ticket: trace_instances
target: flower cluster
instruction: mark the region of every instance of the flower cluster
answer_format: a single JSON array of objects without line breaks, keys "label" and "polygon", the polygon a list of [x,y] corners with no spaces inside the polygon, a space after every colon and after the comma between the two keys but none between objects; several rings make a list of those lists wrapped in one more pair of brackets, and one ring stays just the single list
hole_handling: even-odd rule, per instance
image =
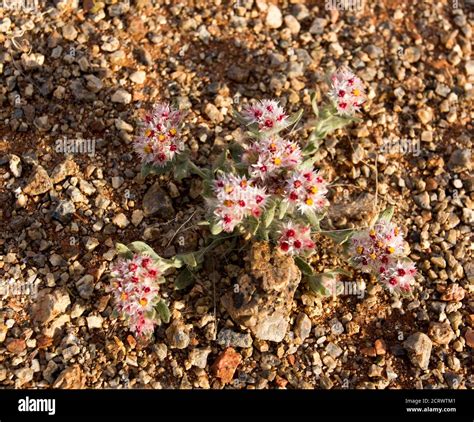
[{"label": "flower cluster", "polygon": [[285,192],[286,194],[286,198],[293,207],[297,207],[300,212],[304,213],[310,210],[316,211],[328,205],[328,202],[326,198],[327,190],[327,182],[320,176],[318,172],[313,170],[306,171],[296,170],[288,180]]},{"label": "flower cluster", "polygon": [[416,271],[414,264],[409,261],[404,261],[404,241],[400,229],[392,223],[380,219],[373,227],[359,232],[352,236],[349,247],[349,252],[352,262],[356,267],[365,272],[374,274],[384,284],[391,290],[409,291],[414,281],[414,275]]},{"label": "flower cluster", "polygon": [[249,125],[255,123],[258,125],[258,129],[263,132],[268,131],[280,130],[286,126],[287,116],[284,110],[276,100],[262,100],[254,105],[250,105],[243,110],[243,116],[247,121]]},{"label": "flower cluster", "polygon": [[347,116],[351,116],[355,114],[355,112],[359,111],[366,98],[363,84],[361,80],[350,71],[346,69],[340,69],[331,76],[331,90],[329,95],[333,103],[337,110],[338,114]]},{"label": "flower cluster", "polygon": [[311,227],[299,224],[295,224],[291,221],[286,223],[280,232],[280,237],[278,241],[279,247],[282,251],[291,255],[304,253],[304,252],[313,250],[315,246],[314,242],[311,238]]},{"label": "flower cluster", "polygon": [[172,108],[168,104],[160,103],[153,108],[152,112],[146,115],[143,131],[136,141],[134,146],[143,163],[159,166],[164,166],[174,158],[176,154],[183,151],[184,147],[184,143],[180,136],[180,129],[182,117],[181,112]]},{"label": "flower cluster", "polygon": [[259,180],[264,181],[272,177],[278,176],[282,171],[293,170],[302,162],[301,149],[296,143],[281,138],[277,136],[270,136],[259,141],[251,143],[247,146],[243,157],[243,161],[250,166],[249,172],[251,177]]},{"label": "flower cluster", "polygon": [[258,187],[253,184],[244,176],[242,177],[231,174],[223,174],[214,182],[214,191],[216,195],[216,203],[214,209],[214,213],[217,217],[224,231],[231,232],[245,217],[252,216],[259,218],[262,212],[263,207],[267,198],[264,188]]},{"label": "flower cluster", "polygon": [[[251,127],[249,132],[251,139],[244,145],[240,161],[235,167],[242,177],[229,173],[214,182],[214,189],[217,199],[210,200],[214,215],[218,217],[218,222],[224,231],[230,232],[248,216],[259,218],[264,200],[270,196],[274,200],[269,207],[280,204],[279,219],[305,218],[301,215],[295,216],[294,211],[303,214],[320,210],[328,204],[325,196],[327,192],[327,185],[323,178],[312,167],[312,162],[304,162],[302,150],[296,142],[285,139],[278,134],[279,128],[285,128],[288,119],[284,110],[276,101],[264,100],[244,110],[243,119],[250,123],[258,123],[257,127]],[[272,223],[275,214],[273,209],[263,224],[265,229]]]},{"label": "flower cluster", "polygon": [[113,291],[116,307],[118,312],[129,321],[130,329],[135,332],[140,336],[148,336],[152,334],[156,323],[153,317],[153,313],[159,293],[159,287],[157,281],[161,276],[161,271],[155,262],[149,257],[136,254],[130,259],[118,259],[111,269]]}]

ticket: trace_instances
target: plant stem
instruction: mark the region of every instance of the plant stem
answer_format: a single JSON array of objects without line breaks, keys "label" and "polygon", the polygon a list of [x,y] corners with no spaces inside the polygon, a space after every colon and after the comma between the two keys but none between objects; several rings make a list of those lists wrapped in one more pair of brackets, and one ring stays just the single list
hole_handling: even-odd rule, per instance
[{"label": "plant stem", "polygon": [[199,167],[195,165],[193,161],[189,160],[188,163],[190,170],[195,174],[199,175],[201,178],[206,179],[207,177],[206,173]]}]

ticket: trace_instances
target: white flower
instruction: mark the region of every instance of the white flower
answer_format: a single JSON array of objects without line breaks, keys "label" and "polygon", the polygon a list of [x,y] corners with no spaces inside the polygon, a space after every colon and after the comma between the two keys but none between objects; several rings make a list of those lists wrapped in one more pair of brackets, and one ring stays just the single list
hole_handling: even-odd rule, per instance
[{"label": "white flower", "polygon": [[131,330],[135,332],[140,336],[147,336],[152,335],[156,322],[151,316],[153,313],[153,309],[159,299],[159,290],[158,281],[162,276],[159,266],[149,257],[136,254],[130,259],[118,259],[111,268],[112,284],[112,291],[116,308],[119,313],[127,319]]},{"label": "white flower", "polygon": [[216,200],[210,202],[214,208],[213,212],[217,217],[224,231],[230,232],[245,218],[249,216],[260,217],[267,195],[264,188],[257,187],[245,177],[237,176],[229,173],[218,177],[214,184],[214,189],[216,196]]},{"label": "white flower", "polygon": [[250,143],[246,148],[243,157],[243,161],[250,166],[249,171],[251,177],[265,182],[268,178],[274,178],[279,176],[282,172],[295,169],[302,161],[301,151],[298,145],[294,142],[289,141],[276,136],[272,136]]},{"label": "white flower", "polygon": [[290,221],[284,225],[280,231],[280,237],[278,241],[280,249],[284,252],[292,255],[297,254],[301,254],[307,251],[313,250],[315,248],[315,244],[311,237],[311,227],[299,224],[296,224]]},{"label": "white flower", "polygon": [[286,126],[287,115],[286,115],[284,110],[276,100],[263,100],[253,105],[246,107],[243,111],[243,116],[248,122],[248,124],[257,123],[260,131],[271,131],[280,129]]},{"label": "white flower", "polygon": [[180,130],[182,115],[179,111],[172,108],[167,104],[160,103],[155,105],[151,113],[145,116],[145,124],[141,134],[135,142],[134,147],[142,162],[159,166],[163,166],[173,159],[176,155],[184,150],[184,143],[180,136]]},{"label": "white flower", "polygon": [[351,116],[360,110],[360,108],[366,100],[364,87],[362,81],[349,70],[343,68],[335,72],[331,77],[331,89],[329,95],[339,114],[344,115]]},{"label": "white flower", "polygon": [[326,198],[327,190],[327,182],[321,177],[317,171],[311,170],[297,170],[292,175],[287,182],[285,193],[286,199],[290,204],[291,206],[296,207],[302,214],[309,210],[316,211],[328,205],[328,202]]}]

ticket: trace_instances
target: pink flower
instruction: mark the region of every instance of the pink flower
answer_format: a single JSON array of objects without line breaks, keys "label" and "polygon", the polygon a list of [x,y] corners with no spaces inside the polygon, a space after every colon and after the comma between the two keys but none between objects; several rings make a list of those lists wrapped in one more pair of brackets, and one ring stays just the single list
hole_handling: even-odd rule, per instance
[{"label": "pink flower", "polygon": [[278,131],[286,126],[287,115],[286,115],[284,110],[276,100],[263,100],[253,105],[246,107],[243,111],[243,116],[248,122],[248,124],[257,123],[259,130],[263,132],[268,131]]},{"label": "pink flower", "polygon": [[251,177],[260,181],[265,181],[271,178],[278,177],[282,172],[295,169],[302,161],[301,151],[298,145],[293,142],[285,140],[277,136],[271,136],[258,141],[253,142],[247,146],[243,156],[243,161],[250,166],[249,171]]},{"label": "pink flower", "polygon": [[344,68],[336,71],[331,77],[331,90],[329,95],[333,103],[337,110],[338,114],[343,115],[351,116],[360,110],[360,108],[366,100],[365,90],[362,81],[349,70]]},{"label": "pink flower", "polygon": [[390,260],[390,262],[385,266],[379,269],[380,274],[379,279],[390,291],[409,292],[412,288],[415,281],[414,276],[417,271],[414,263],[406,260],[395,260],[397,261]]},{"label": "pink flower", "polygon": [[151,258],[141,255],[135,254],[132,259],[118,259],[111,268],[112,284],[112,289],[115,305],[118,312],[127,319],[131,330],[141,336],[147,336],[152,335],[156,322],[153,317],[154,307],[159,299],[159,288],[157,280],[162,276],[159,267]]},{"label": "pink flower", "polygon": [[214,208],[214,213],[217,217],[224,231],[230,232],[245,218],[249,216],[253,216],[257,218],[260,216],[267,197],[265,189],[255,186],[253,182],[246,179],[246,177],[241,177],[229,173],[218,177],[214,184],[214,190],[216,195],[216,199],[210,203]]},{"label": "pink flower", "polygon": [[180,129],[182,118],[181,112],[172,108],[167,104],[160,103],[155,105],[151,113],[145,115],[144,127],[141,134],[134,143],[135,150],[140,157],[143,163],[151,164],[159,166],[164,166],[175,157],[175,155],[183,151],[184,147],[183,141],[180,137]]},{"label": "pink flower", "polygon": [[285,189],[286,200],[293,206],[298,208],[303,213],[309,210],[317,211],[329,204],[326,198],[327,190],[327,182],[321,177],[317,171],[311,170],[296,170],[288,180]]},{"label": "pink flower", "polygon": [[380,268],[388,268],[393,257],[398,257],[404,255],[404,244],[403,237],[399,228],[392,223],[381,220],[372,227],[354,234],[350,240],[349,253],[355,266],[365,272],[376,274],[380,274]]},{"label": "pink flower", "polygon": [[315,244],[311,238],[310,226],[306,226],[294,223],[290,221],[285,224],[280,231],[280,237],[278,241],[279,248],[284,252],[292,255],[299,254],[313,250],[315,248]]}]

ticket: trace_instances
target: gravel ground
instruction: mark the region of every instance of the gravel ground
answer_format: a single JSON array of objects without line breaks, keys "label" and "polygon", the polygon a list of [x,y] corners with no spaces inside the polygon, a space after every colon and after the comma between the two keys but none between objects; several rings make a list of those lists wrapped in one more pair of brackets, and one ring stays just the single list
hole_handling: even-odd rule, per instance
[{"label": "gravel ground", "polygon": [[[2,238],[0,242],[0,385],[9,388],[373,388],[473,388],[472,351],[474,346],[473,181],[472,160],[474,70],[471,47],[474,8],[472,2],[367,0],[362,10],[326,10],[326,1],[190,1],[186,2],[135,0],[131,3],[63,0],[38,4],[32,13],[0,9],[0,208]],[[144,112],[154,101],[175,99],[182,109],[188,109],[186,139],[197,163],[205,166],[230,140],[243,135],[231,117],[231,109],[252,99],[278,97],[290,112],[303,106],[310,117],[310,92],[324,96],[326,72],[343,64],[350,66],[367,84],[369,99],[362,114],[363,122],[329,136],[319,152],[318,165],[331,182],[328,228],[358,227],[374,215],[374,206],[396,205],[395,220],[404,229],[420,273],[412,299],[396,300],[368,277],[352,270],[352,280],[366,283],[366,294],[323,299],[313,296],[302,281],[289,305],[290,325],[282,342],[266,341],[234,322],[221,300],[245,274],[251,274],[256,259],[244,244],[225,244],[207,258],[192,288],[173,291],[173,272],[162,289],[172,309],[172,324],[160,326],[149,344],[134,339],[121,320],[113,319],[106,270],[115,256],[114,243],[145,239],[164,258],[202,246],[207,232],[192,225],[205,217],[200,181],[189,177],[178,183],[165,176],[140,177],[140,165],[130,146]],[[345,267],[338,248],[321,238],[314,268]],[[304,127],[297,133],[303,140],[309,135]],[[76,150],[66,150],[75,141]]]}]

